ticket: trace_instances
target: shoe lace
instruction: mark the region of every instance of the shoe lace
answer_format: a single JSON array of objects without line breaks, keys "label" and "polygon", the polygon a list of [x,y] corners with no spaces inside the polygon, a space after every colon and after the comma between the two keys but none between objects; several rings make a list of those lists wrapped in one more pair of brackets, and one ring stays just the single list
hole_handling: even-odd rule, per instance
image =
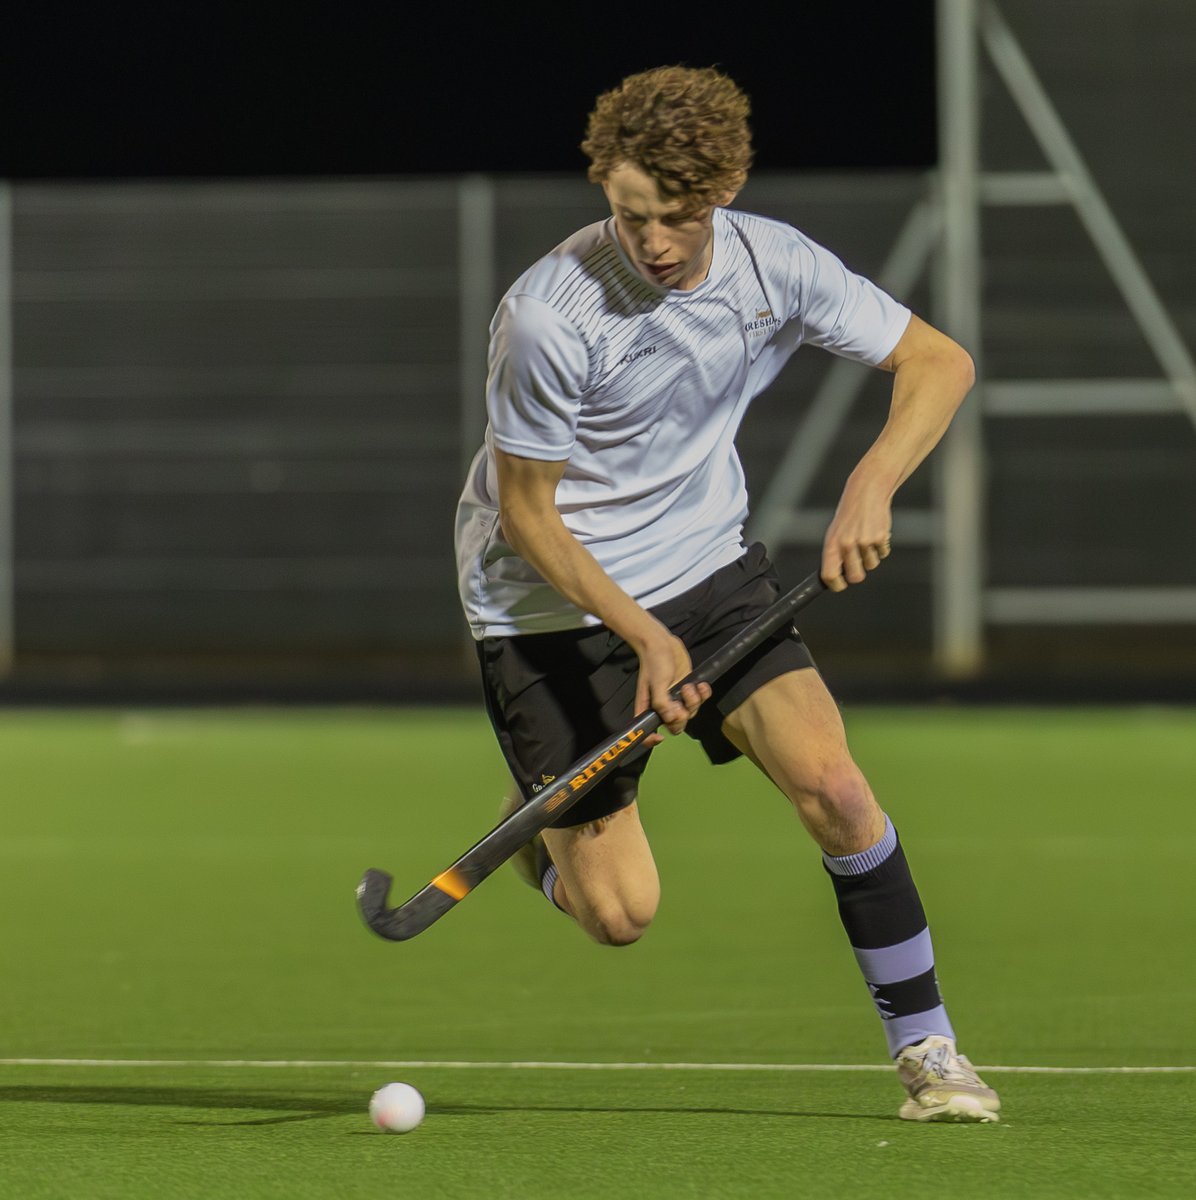
[{"label": "shoe lace", "polygon": [[922,1068],[926,1075],[947,1082],[978,1084],[980,1079],[963,1058],[953,1053],[948,1045],[937,1045],[928,1050],[922,1060]]}]

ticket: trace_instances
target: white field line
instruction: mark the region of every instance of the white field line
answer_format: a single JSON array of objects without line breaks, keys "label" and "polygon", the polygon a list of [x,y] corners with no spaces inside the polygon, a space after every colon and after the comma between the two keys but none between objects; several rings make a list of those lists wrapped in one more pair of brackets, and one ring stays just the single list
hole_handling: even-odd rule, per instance
[{"label": "white field line", "polygon": [[[394,1060],[149,1059],[31,1058],[0,1058],[0,1066],[109,1068],[129,1068],[133,1067],[187,1069],[211,1068],[280,1069],[378,1069],[507,1070],[717,1072],[863,1072],[892,1071],[890,1064],[824,1064],[754,1063],[510,1061]],[[983,1065],[976,1069],[988,1073],[1087,1075],[1152,1074],[1196,1074],[1196,1066],[1043,1066]]]}]

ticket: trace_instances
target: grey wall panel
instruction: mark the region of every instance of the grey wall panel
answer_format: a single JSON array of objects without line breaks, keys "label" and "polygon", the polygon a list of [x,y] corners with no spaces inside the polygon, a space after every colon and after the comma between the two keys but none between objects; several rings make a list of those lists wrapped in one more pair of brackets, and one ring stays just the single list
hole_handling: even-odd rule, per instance
[{"label": "grey wall panel", "polygon": [[449,547],[453,506],[459,486],[456,414],[458,319],[455,190],[451,184],[242,182],[21,187],[14,217],[17,575],[20,650],[29,658],[82,655],[111,660],[113,671],[147,656],[242,652],[253,662],[298,654],[322,663],[337,648],[363,659],[433,642],[456,649],[461,635]]},{"label": "grey wall panel", "polygon": [[[451,551],[453,509],[460,484],[458,187],[453,180],[18,185],[13,191],[17,663],[32,671],[56,660],[115,677],[150,659],[234,675],[273,664],[327,674],[433,668],[441,678],[469,678]],[[1196,345],[1196,166],[1190,144],[1196,121],[1196,9],[1186,0],[1000,0],[1005,14],[1190,347]],[[1196,515],[1196,430],[1180,415],[1100,418],[1007,418],[988,422],[988,582],[1005,586],[1196,584],[1196,561],[1188,550]],[[992,380],[1155,375],[1152,355],[1073,212],[1065,208],[985,209],[984,360]],[[917,175],[773,176],[761,162],[739,205],[795,223],[865,274],[876,274],[926,179]],[[930,551],[910,545],[886,564],[881,583],[810,611],[806,622],[829,671],[929,673]],[[602,193],[582,177],[495,179],[494,297],[562,237],[606,214]],[[760,495],[830,361],[815,351],[799,354],[748,416],[739,443],[753,494]],[[888,380],[870,378],[813,488],[810,504],[827,507],[886,417]],[[983,71],[985,169],[1040,170],[1043,160],[990,66]],[[1167,630],[1168,656],[1151,655],[1129,634],[1101,630],[1099,648],[1116,669],[1195,669],[1196,633],[1184,626]],[[1069,631],[997,630],[990,641],[994,672],[1032,677],[1047,647],[1063,663]],[[925,510],[933,501],[932,472],[924,469],[901,492],[900,507]],[[781,570],[792,578],[808,569],[816,544],[780,550]],[[926,282],[902,299],[928,312]]]}]

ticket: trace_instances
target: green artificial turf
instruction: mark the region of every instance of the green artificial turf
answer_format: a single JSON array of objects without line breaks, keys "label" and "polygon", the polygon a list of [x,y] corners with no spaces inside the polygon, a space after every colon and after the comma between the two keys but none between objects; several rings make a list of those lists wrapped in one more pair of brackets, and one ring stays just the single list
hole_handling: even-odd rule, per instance
[{"label": "green artificial turf", "polygon": [[[780,797],[744,763],[712,771],[687,738],[663,746],[645,776],[643,811],[665,886],[660,916],[639,945],[615,950],[594,945],[505,870],[424,934],[400,946],[374,939],[356,917],[352,889],[368,865],[393,871],[402,900],[493,825],[504,772],[483,717],[454,711],[0,713],[0,980],[0,1197],[348,1197],[434,1193],[442,1197],[656,1197],[1189,1196],[1196,1193],[1196,1072],[1126,1073],[1108,1068],[1196,1066],[1196,963],[1189,949],[1196,910],[1196,711],[849,710],[853,749],[902,834],[932,922],[942,985],[964,1049],[1003,1094],[1005,1119],[996,1127],[918,1126],[895,1119],[900,1093],[815,851]],[[365,1113],[370,1091],[396,1077],[419,1086],[429,1103],[424,1125],[405,1137],[375,1133]],[[833,1069],[676,1069],[668,1064],[794,1065]],[[559,1063],[637,1064],[623,1069],[563,1069]]]}]

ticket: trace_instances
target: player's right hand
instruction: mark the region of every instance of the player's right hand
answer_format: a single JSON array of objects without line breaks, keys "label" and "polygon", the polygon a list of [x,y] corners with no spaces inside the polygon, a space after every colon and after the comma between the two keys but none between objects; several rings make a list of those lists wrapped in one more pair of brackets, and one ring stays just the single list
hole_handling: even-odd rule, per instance
[{"label": "player's right hand", "polygon": [[[635,705],[635,713],[645,712],[650,706],[660,715],[663,725],[673,734],[679,734],[712,692],[709,684],[687,684],[682,690],[679,698],[672,695],[673,686],[691,672],[692,664],[688,651],[683,642],[672,634],[662,625],[657,624],[657,630],[637,647],[639,667]],[[653,734],[648,745],[654,745],[663,740],[658,734]]]}]

